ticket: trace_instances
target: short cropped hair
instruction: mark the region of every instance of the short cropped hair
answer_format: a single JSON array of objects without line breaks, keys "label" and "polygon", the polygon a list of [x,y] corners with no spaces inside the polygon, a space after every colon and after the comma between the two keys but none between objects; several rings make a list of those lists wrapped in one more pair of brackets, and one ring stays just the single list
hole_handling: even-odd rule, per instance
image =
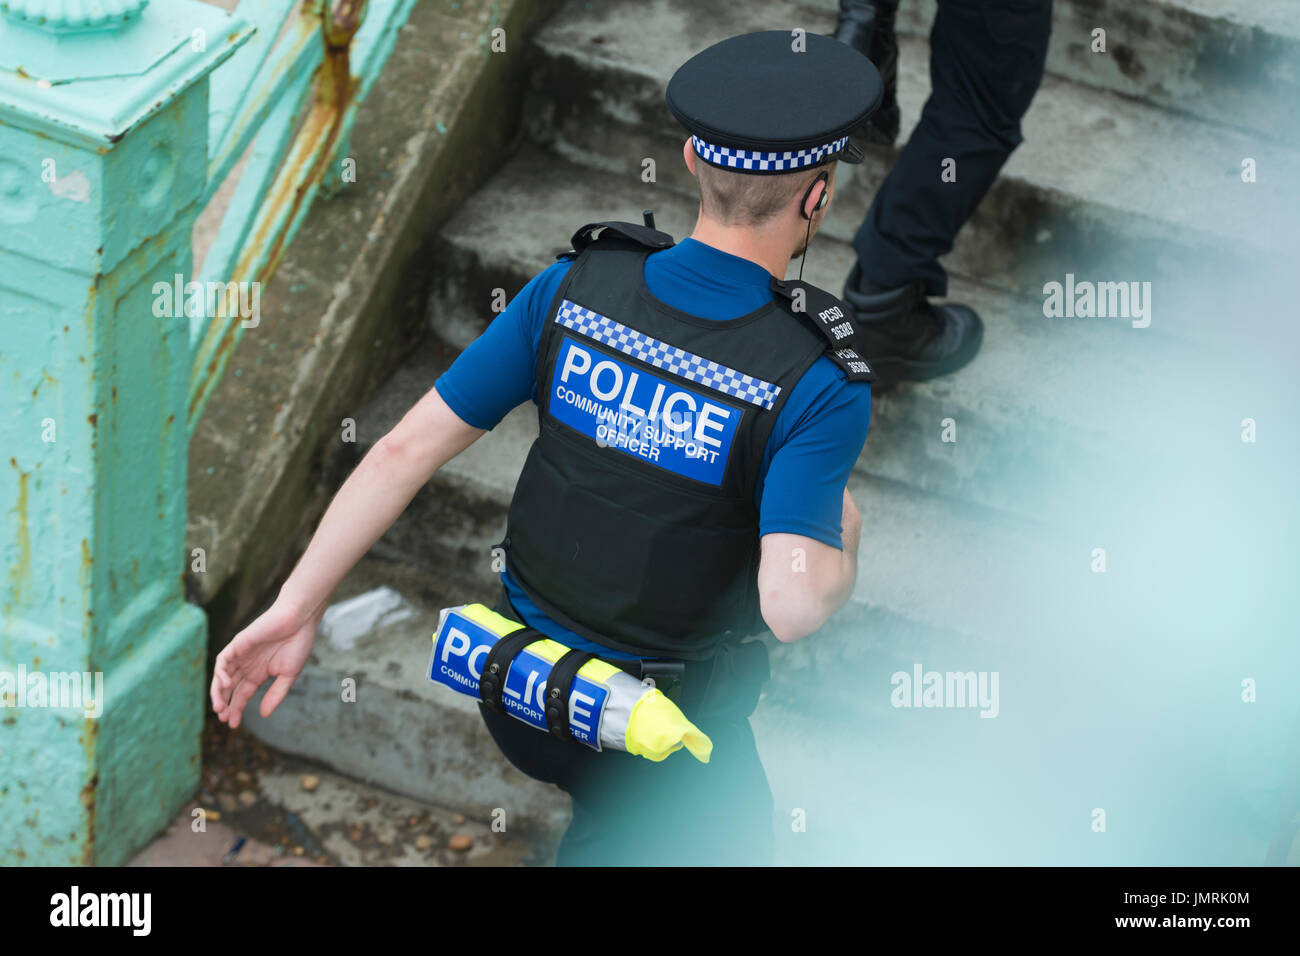
[{"label": "short cropped hair", "polygon": [[739,173],[713,166],[697,156],[695,169],[699,185],[703,214],[722,224],[732,226],[757,226],[771,220],[792,200],[804,193],[821,172],[829,170],[826,165],[790,173],[766,174]]}]

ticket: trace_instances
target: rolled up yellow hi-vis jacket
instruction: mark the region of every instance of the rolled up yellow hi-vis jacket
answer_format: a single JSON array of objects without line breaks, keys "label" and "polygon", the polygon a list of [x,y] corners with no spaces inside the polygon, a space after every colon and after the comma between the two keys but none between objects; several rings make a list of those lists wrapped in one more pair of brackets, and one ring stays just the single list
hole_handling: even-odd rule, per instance
[{"label": "rolled up yellow hi-vis jacket", "polygon": [[[571,688],[568,711],[569,731],[575,740],[598,751],[608,747],[659,762],[684,746],[699,761],[708,763],[713,744],[662,692],[605,661],[592,658],[576,671]],[[469,696],[479,698],[482,667],[496,641],[524,627],[479,603],[442,609],[433,644],[428,678]],[[549,730],[546,715],[546,681],[553,665],[571,649],[562,644],[541,637],[521,648],[511,661],[500,691],[505,712],[545,732]]]}]

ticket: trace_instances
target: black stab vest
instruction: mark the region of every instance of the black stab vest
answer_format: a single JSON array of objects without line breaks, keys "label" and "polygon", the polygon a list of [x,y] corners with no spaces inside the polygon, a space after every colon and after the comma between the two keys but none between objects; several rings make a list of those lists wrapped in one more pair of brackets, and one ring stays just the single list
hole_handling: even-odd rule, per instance
[{"label": "black stab vest", "polygon": [[507,568],[529,597],[554,620],[593,641],[642,656],[707,659],[723,644],[764,629],[758,602],[759,517],[754,498],[765,443],[794,385],[821,354],[829,354],[853,381],[871,381],[871,371],[834,328],[834,296],[802,283],[773,282],[776,300],[739,319],[716,321],[687,314],[655,299],[645,285],[642,268],[649,253],[674,244],[670,236],[635,224],[597,222],[574,234],[573,263],[556,294],[540,338],[536,372],[540,431],[526,459],[510,506],[505,544]]}]

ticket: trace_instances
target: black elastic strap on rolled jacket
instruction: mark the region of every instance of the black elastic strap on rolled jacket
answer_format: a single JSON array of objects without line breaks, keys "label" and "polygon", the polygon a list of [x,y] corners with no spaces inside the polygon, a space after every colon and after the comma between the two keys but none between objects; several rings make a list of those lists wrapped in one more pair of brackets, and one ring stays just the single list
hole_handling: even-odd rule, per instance
[{"label": "black elastic strap on rolled jacket", "polygon": [[499,638],[490,648],[484,662],[479,691],[481,700],[494,710],[503,711],[502,694],[507,674],[514,658],[526,646],[537,641],[545,639],[545,635],[532,628],[525,627]]},{"label": "black elastic strap on rolled jacket", "polygon": [[561,740],[570,740],[569,725],[569,703],[572,683],[579,669],[596,655],[592,653],[571,649],[554,664],[547,679],[545,714],[549,732]]}]

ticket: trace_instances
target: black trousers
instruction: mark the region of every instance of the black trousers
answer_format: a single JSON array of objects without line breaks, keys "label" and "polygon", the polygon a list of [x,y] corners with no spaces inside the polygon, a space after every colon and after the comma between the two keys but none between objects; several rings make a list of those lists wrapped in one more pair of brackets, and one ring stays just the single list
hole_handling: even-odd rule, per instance
[{"label": "black trousers", "polygon": [[[531,777],[557,786],[572,797],[573,816],[557,851],[558,866],[615,865],[764,865],[771,862],[773,835],[773,799],[748,720],[762,682],[740,681],[733,692],[705,694],[702,688],[689,685],[679,704],[690,720],[711,738],[714,748],[709,764],[701,764],[683,748],[659,763],[617,751],[596,752],[574,741],[561,741],[514,718],[479,705],[486,725],[497,745],[516,768]],[[495,610],[518,621],[503,591]]]},{"label": "black trousers", "polygon": [[[937,259],[951,250],[957,234],[992,185],[1012,151],[1022,142],[1020,123],[1041,82],[1051,25],[1052,0],[940,0],[930,36],[932,90],[918,123],[874,199],[853,241],[865,277],[881,287],[896,288],[921,279],[929,296],[947,295],[947,275]],[[944,182],[945,160],[955,160],[955,182]]]}]

